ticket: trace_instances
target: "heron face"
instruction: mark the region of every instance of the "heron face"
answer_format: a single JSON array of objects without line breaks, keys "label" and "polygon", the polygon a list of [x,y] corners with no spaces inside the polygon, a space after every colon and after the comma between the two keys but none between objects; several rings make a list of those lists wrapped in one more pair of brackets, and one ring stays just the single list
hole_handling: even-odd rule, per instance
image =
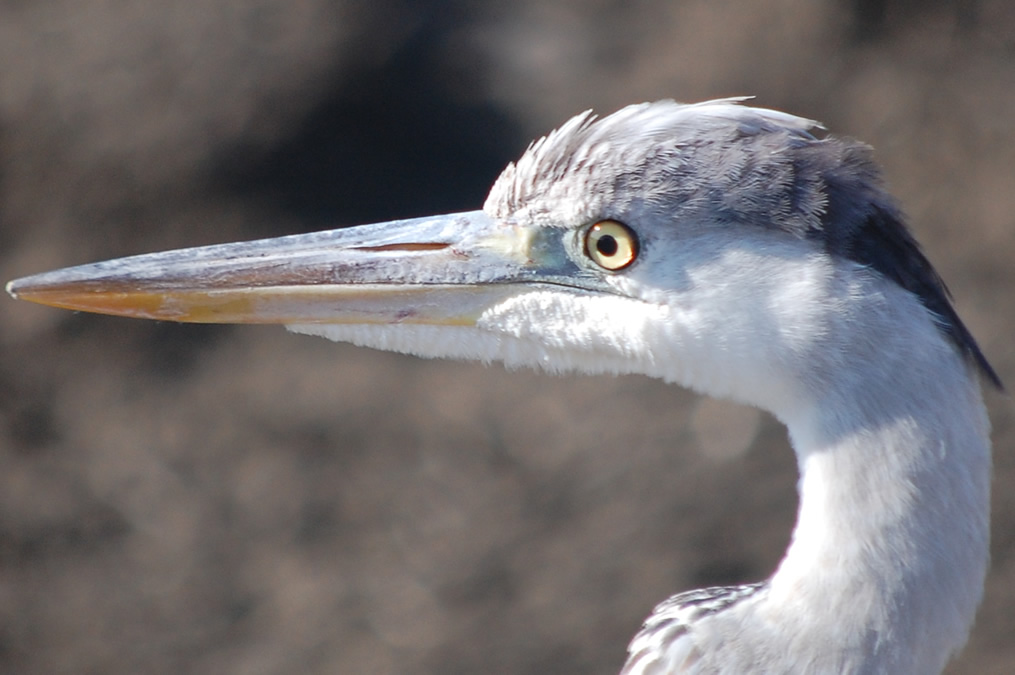
[{"label": "heron face", "polygon": [[[630,307],[645,309],[617,284],[621,276],[637,268],[639,251],[636,234],[617,222],[592,223],[579,227],[545,227],[475,211],[249,242],[227,244],[142,255],[54,271],[10,282],[7,290],[16,297],[68,309],[161,320],[214,323],[280,323],[299,331],[374,347],[431,356],[473,358],[556,369],[582,366],[596,370],[618,370],[617,353],[628,353],[638,320]],[[604,325],[619,328],[603,335]]]},{"label": "heron face", "polygon": [[805,122],[766,111],[751,113],[728,102],[699,107],[668,104],[633,106],[599,122],[580,115],[532,147],[497,180],[482,211],[395,221],[302,235],[149,254],[60,270],[12,281],[7,290],[16,297],[62,308],[160,320],[214,323],[279,323],[293,330],[373,347],[430,356],[476,359],[559,370],[594,372],[639,372],[702,388],[698,373],[733,373],[773,359],[756,359],[758,346],[774,342],[748,338],[767,323],[769,278],[783,274],[761,255],[750,261],[754,245],[780,246],[763,227],[736,228],[714,214],[719,181],[737,179],[725,157],[706,154],[729,138],[748,138],[760,127],[791,123],[790,133],[801,133]]}]

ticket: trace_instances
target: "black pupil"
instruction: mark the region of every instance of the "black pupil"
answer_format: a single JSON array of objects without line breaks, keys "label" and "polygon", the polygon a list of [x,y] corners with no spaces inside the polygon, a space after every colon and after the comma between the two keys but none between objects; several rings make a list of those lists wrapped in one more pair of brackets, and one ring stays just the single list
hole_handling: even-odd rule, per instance
[{"label": "black pupil", "polygon": [[610,235],[604,235],[596,241],[596,248],[598,252],[607,257],[615,255],[619,248],[616,239]]}]

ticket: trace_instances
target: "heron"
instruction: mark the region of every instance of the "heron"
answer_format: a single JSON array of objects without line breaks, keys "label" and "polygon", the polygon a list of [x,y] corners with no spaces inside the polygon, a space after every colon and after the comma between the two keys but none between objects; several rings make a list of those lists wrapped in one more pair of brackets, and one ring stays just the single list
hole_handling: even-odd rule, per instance
[{"label": "heron", "polygon": [[481,210],[135,256],[38,274],[8,283],[7,292],[18,298],[69,309],[181,322],[278,323],[293,331],[418,356],[477,360],[555,372],[638,373],[769,411],[786,426],[799,469],[797,519],[787,551],[771,576],[759,582],[678,593],[655,608],[630,644],[623,674],[700,673],[937,673],[964,646],[981,599],[988,560],[991,448],[981,383],[1001,389],[1000,379],[955,311],[947,288],[911,234],[868,145],[824,133],[818,123],[737,98],[689,104],[662,101],[633,105],[601,118],[584,112],[535,142],[496,179]]}]

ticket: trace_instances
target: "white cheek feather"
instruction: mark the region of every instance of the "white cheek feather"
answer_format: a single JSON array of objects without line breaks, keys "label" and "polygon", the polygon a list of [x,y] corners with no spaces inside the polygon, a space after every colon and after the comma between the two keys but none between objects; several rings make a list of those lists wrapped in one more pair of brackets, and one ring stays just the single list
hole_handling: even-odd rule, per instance
[{"label": "white cheek feather", "polygon": [[554,372],[622,373],[647,372],[662,378],[664,368],[658,363],[660,355],[647,348],[645,340],[651,336],[653,326],[659,325],[668,309],[617,296],[595,297],[554,290],[522,292],[489,308],[480,315],[475,326],[439,326],[404,323],[376,325],[318,324],[288,326],[289,330],[368,347],[432,358],[448,358],[500,362],[510,368],[529,367]]}]

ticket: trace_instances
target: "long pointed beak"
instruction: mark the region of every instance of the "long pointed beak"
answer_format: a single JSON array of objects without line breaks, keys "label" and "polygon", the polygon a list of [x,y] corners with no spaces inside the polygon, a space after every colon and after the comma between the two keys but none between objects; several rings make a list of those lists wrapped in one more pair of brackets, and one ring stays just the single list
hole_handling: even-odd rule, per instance
[{"label": "long pointed beak", "polygon": [[64,269],[15,280],[6,289],[15,298],[68,309],[179,322],[312,324],[337,323],[409,323],[472,325],[486,308],[523,290],[520,284],[545,283],[568,286],[581,272],[566,254],[563,231],[552,228],[534,229],[494,220],[480,210],[248,242],[225,244],[142,255]]}]

